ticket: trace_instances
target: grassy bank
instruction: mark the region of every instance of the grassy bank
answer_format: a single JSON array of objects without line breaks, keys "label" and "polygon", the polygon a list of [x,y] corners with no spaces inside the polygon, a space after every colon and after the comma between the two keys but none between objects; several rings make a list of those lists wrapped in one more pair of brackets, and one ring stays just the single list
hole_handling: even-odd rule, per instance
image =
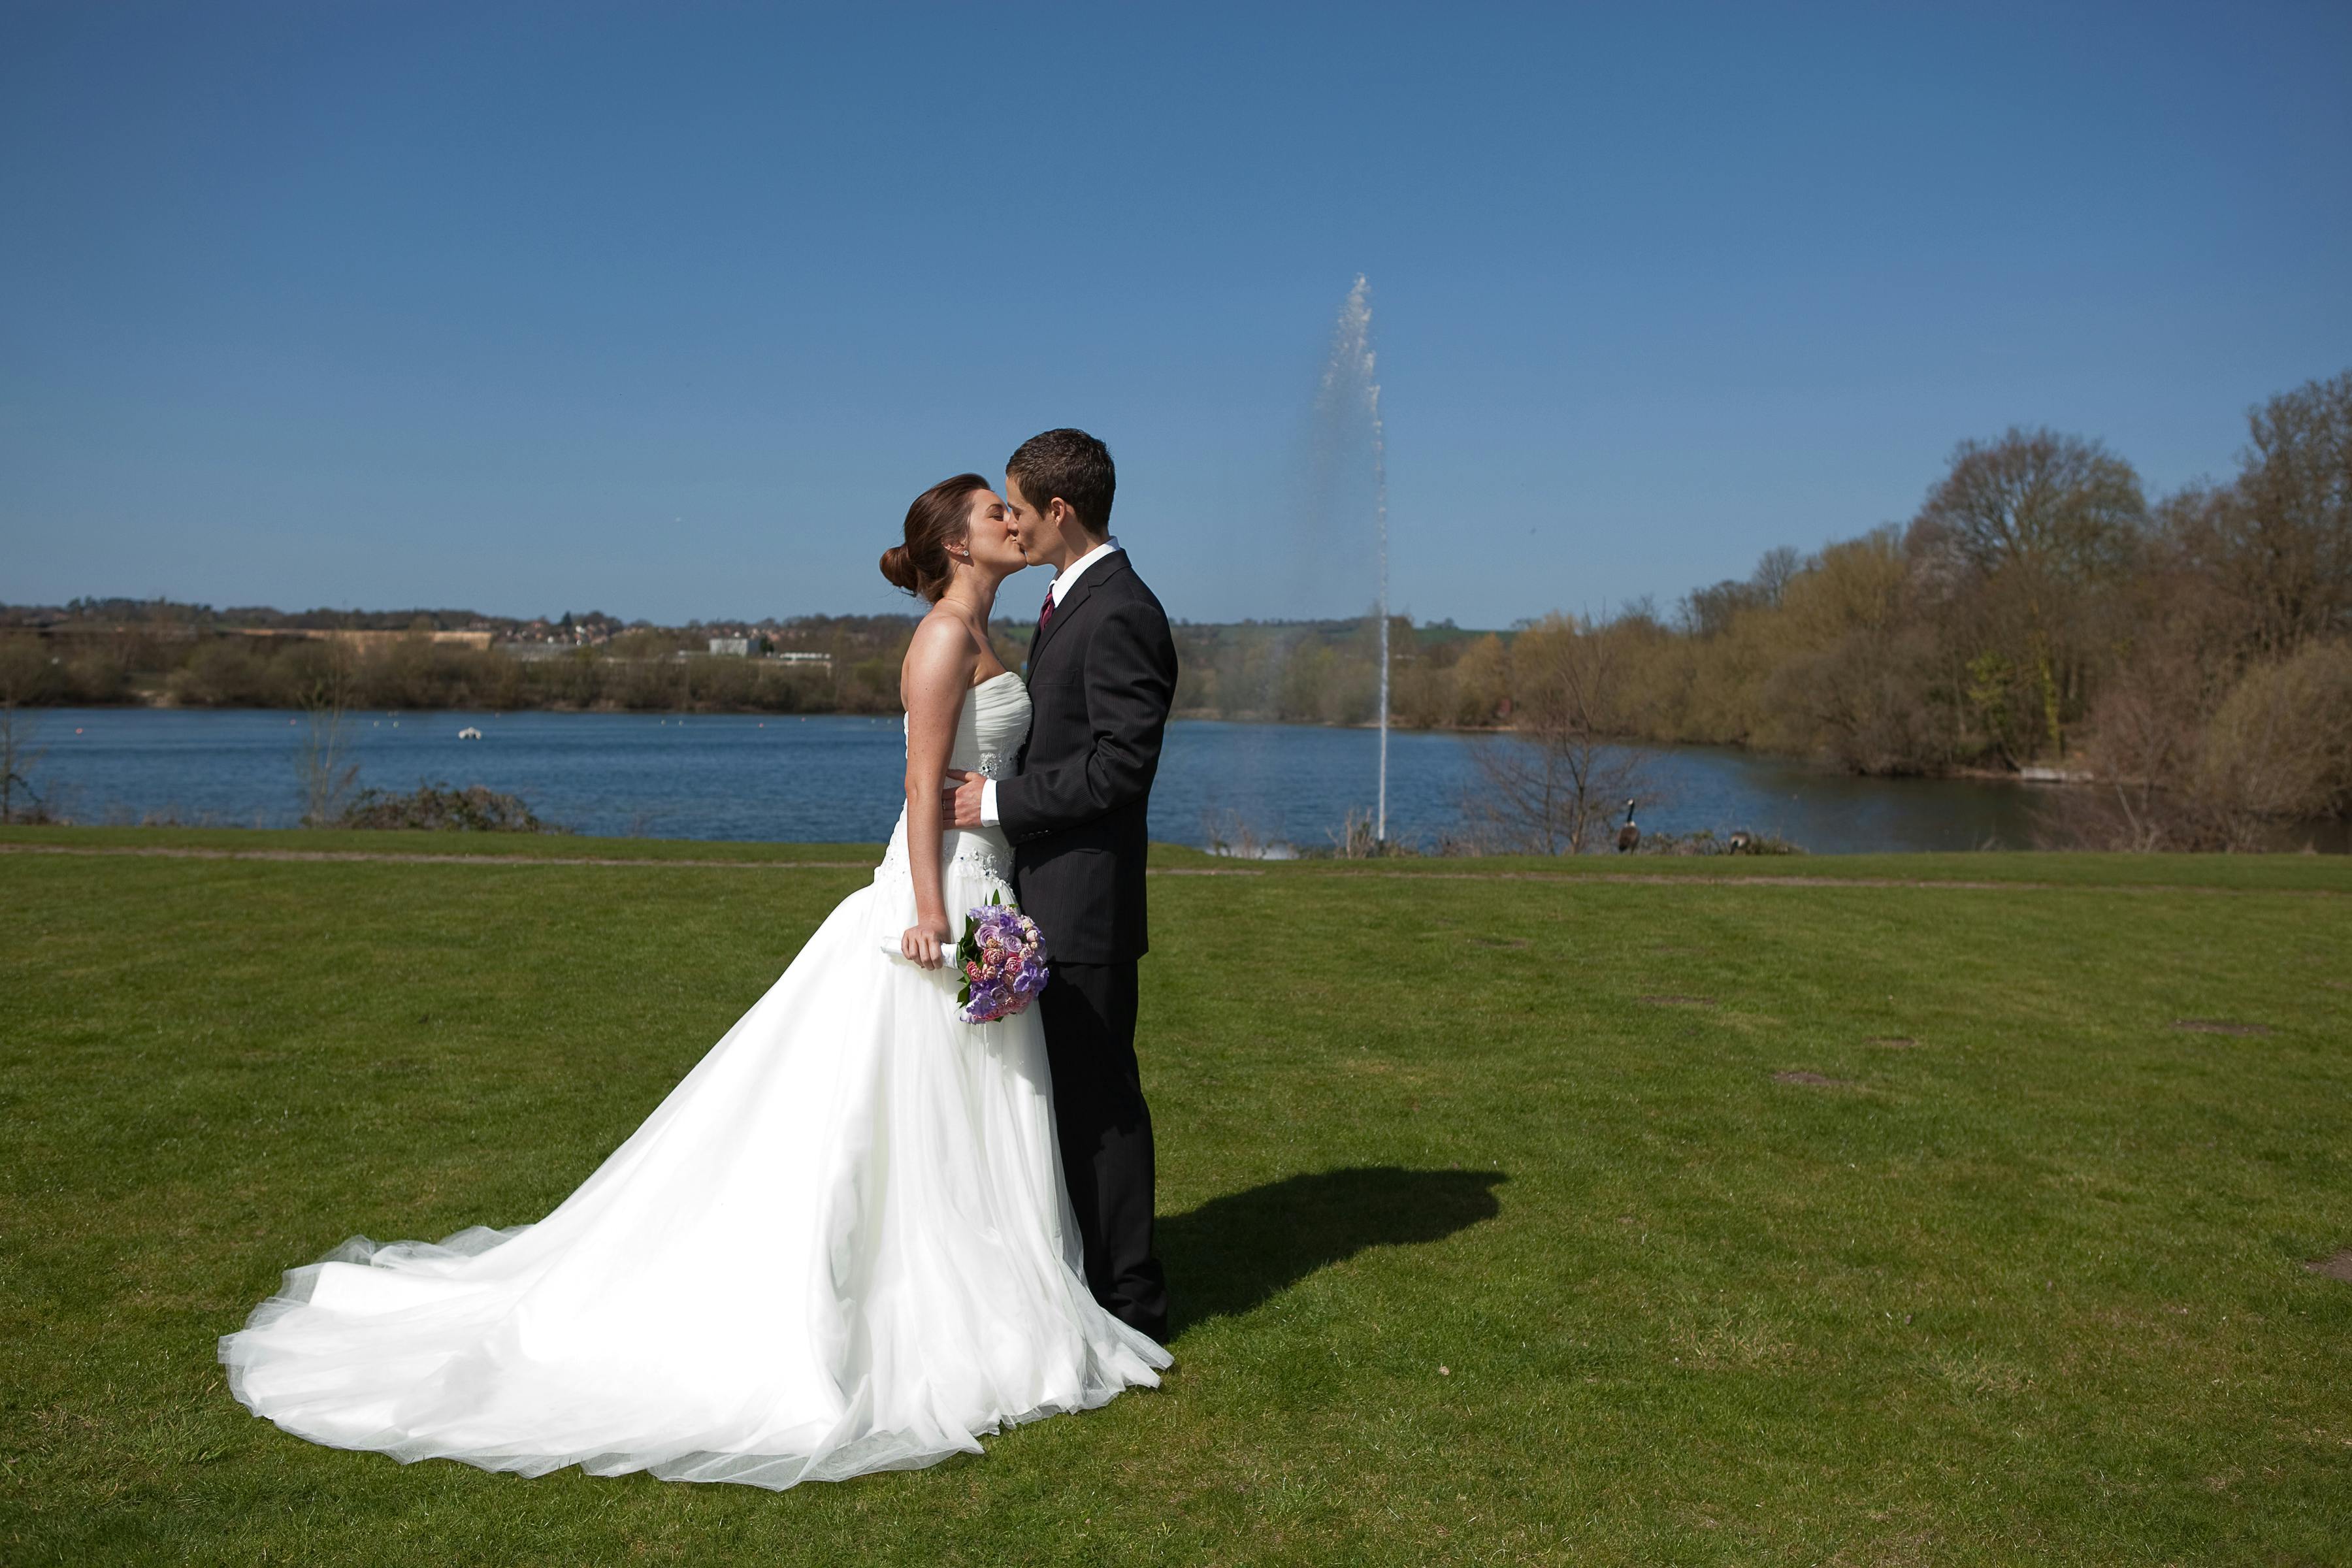
[{"label": "grassy bank", "polygon": [[1604,1563],[2334,1562],[2352,1508],[2352,1287],[2305,1268],[2352,1242],[2352,866],[2313,858],[1822,857],[1758,863],[1386,862],[1250,868],[1169,850],[1156,881],[1143,1051],[1161,1135],[1163,1244],[1178,1294],[1177,1368],[1163,1391],[1005,1435],[983,1459],[782,1494],[562,1475],[533,1481],[310,1447],[249,1417],[226,1395],[211,1347],[292,1265],[353,1234],[425,1237],[540,1215],[592,1169],[761,991],[871,858],[871,848],[305,834],[0,831],[0,994],[5,994],[0,1558],[11,1563],[1600,1562]]}]

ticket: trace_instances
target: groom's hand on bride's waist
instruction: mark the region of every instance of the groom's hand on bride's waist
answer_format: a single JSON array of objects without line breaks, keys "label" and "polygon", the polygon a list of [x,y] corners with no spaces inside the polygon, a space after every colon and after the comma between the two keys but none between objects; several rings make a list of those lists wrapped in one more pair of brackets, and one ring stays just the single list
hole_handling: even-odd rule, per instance
[{"label": "groom's hand on bride's waist", "polygon": [[983,816],[984,795],[988,781],[982,775],[957,769],[949,769],[946,777],[954,783],[943,791],[941,806],[943,826],[960,828],[973,828],[990,825]]}]

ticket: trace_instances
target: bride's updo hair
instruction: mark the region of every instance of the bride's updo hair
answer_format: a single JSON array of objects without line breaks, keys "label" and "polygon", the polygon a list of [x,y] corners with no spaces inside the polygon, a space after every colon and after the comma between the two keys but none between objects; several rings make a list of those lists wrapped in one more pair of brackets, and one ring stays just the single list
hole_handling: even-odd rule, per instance
[{"label": "bride's updo hair", "polygon": [[951,563],[946,547],[966,532],[970,496],[991,487],[982,475],[966,472],[940,482],[919,495],[907,511],[904,543],[885,551],[880,559],[880,572],[893,584],[927,601],[936,602],[951,578]]}]

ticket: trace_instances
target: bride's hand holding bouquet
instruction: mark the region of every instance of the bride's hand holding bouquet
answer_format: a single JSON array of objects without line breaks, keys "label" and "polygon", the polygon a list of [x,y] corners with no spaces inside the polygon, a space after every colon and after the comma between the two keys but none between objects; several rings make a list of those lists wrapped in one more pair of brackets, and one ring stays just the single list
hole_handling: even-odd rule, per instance
[{"label": "bride's hand holding bouquet", "polygon": [[919,910],[917,922],[901,932],[899,946],[903,956],[926,970],[937,970],[943,966],[946,953],[954,946],[954,935],[943,908],[937,910]]}]

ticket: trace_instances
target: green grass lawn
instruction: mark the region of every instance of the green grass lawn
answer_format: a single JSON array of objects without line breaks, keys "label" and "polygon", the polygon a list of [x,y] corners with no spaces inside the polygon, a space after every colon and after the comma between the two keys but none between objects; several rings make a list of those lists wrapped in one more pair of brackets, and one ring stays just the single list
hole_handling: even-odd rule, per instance
[{"label": "green grass lawn", "polygon": [[[1167,1386],[994,1438],[985,1458],[784,1493],[562,1475],[534,1480],[310,1447],[249,1416],[227,1396],[213,1346],[293,1266],[360,1232],[383,1240],[535,1219],[583,1177],[763,989],[872,856],[858,847],[109,830],[0,830],[0,1563],[2335,1563],[2352,1558],[2352,1287],[2305,1267],[2352,1245],[2352,866],[2332,859],[1956,856],[1717,862],[1321,863],[1157,879],[1141,1047],[1160,1136],[1162,1237],[1179,1317]],[[1171,849],[1169,872],[1237,868]]]}]

